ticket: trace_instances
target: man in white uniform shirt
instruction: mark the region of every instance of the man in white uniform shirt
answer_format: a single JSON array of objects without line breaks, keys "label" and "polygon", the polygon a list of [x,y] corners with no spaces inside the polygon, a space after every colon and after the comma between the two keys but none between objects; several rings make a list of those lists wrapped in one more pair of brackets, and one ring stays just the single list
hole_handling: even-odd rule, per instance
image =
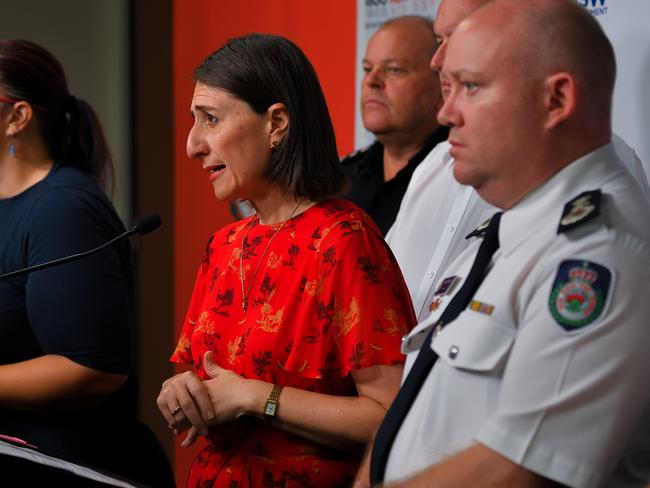
[{"label": "man in white uniform shirt", "polygon": [[[439,323],[448,305],[466,292],[465,282],[482,242],[478,238],[452,263],[436,286],[437,307],[426,321],[419,324],[404,342],[408,371],[405,383],[379,431],[372,453],[372,479],[390,486],[436,487],[477,486],[550,486],[554,481],[570,486],[642,486],[649,476],[650,399],[649,304],[643,294],[650,277],[650,230],[646,226],[650,205],[629,172],[621,165],[611,142],[611,103],[615,74],[614,50],[596,21],[572,0],[493,0],[463,20],[449,41],[442,74],[448,83],[445,103],[438,120],[449,125],[454,177],[462,184],[473,186],[482,198],[504,211],[497,223],[499,246],[484,277],[456,319]],[[425,354],[437,357],[401,415],[395,405],[403,405],[414,372],[421,366],[420,346]]]},{"label": "man in white uniform shirt", "polygon": [[[438,144],[415,170],[403,199],[395,222],[385,238],[395,255],[404,275],[419,320],[425,320],[438,305],[434,284],[438,282],[444,269],[471,243],[465,237],[478,225],[495,212],[494,207],[482,200],[471,187],[459,184],[453,177],[453,159],[449,152],[450,146],[448,142]],[[473,11],[491,0],[442,0],[434,21],[434,29],[439,46],[431,61],[431,67],[439,72],[443,64],[448,41],[458,24]],[[614,147],[620,159],[632,174],[645,193],[650,199],[650,189],[641,163],[634,151],[620,137],[613,135]],[[441,80],[444,95],[445,80]]]}]

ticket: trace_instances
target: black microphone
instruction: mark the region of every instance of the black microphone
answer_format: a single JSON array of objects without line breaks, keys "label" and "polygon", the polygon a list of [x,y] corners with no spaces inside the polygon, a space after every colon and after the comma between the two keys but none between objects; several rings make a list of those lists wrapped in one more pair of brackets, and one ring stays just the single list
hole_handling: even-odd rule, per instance
[{"label": "black microphone", "polygon": [[36,271],[78,260],[85,257],[100,251],[114,243],[122,239],[137,233],[142,235],[147,234],[155,230],[161,226],[161,220],[158,214],[152,214],[142,218],[129,230],[119,235],[96,248],[86,251],[21,269],[0,275],[0,281],[10,278],[30,273]]}]

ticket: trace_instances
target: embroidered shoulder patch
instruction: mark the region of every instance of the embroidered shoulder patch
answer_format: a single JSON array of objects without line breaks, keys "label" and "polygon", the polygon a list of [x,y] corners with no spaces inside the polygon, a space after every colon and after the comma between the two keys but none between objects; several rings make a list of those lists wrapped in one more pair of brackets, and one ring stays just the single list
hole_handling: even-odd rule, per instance
[{"label": "embroidered shoulder patch", "polygon": [[600,214],[601,200],[601,190],[585,191],[567,203],[564,207],[563,213],[556,233],[560,234],[589,221],[596,217]]},{"label": "embroidered shoulder patch", "polygon": [[601,315],[606,303],[612,279],[610,270],[603,266],[593,262],[581,260],[564,260],[560,265],[552,286],[548,304],[552,316],[561,327],[567,331],[573,331],[591,324]]}]

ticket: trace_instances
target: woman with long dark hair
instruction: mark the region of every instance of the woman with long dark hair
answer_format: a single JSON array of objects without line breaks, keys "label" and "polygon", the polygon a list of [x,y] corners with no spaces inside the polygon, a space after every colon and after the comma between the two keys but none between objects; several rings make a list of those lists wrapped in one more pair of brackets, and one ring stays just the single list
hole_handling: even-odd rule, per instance
[{"label": "woman with long dark hair", "polygon": [[[124,241],[84,260],[0,281],[0,434],[21,438],[50,454],[108,470],[125,477],[157,486],[173,486],[169,465],[153,434],[136,419],[137,384],[133,374],[133,272],[129,243]],[[0,40],[0,249],[0,274],[94,248],[125,230],[105,192],[112,188],[113,170],[111,157],[99,121],[89,104],[69,93],[63,67],[49,52],[32,42],[21,40]]]},{"label": "woman with long dark hair", "polygon": [[244,199],[253,204],[256,214],[217,231],[208,244],[198,275],[189,309],[173,360],[193,366],[191,370],[166,380],[158,399],[159,408],[172,428],[178,432],[190,429],[183,445],[191,444],[201,432],[209,442],[194,462],[187,486],[287,486],[323,487],[348,486],[354,478],[364,445],[369,441],[399,387],[403,358],[400,352],[400,338],[415,322],[409,294],[397,265],[371,218],[352,203],[334,197],[340,192],[344,179],[336,150],[334,132],[320,84],[310,62],[295,44],[279,36],[254,34],[232,40],[210,56],[195,71],[196,82],[191,108],[195,123],[187,139],[187,155],[200,161],[218,200]]}]

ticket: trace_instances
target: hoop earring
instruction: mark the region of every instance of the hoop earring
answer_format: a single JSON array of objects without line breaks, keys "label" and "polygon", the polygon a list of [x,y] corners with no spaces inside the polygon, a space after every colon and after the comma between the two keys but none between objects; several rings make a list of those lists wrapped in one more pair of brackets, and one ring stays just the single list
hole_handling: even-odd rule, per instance
[{"label": "hoop earring", "polygon": [[9,154],[11,157],[15,157],[15,147],[13,143],[10,143],[9,146]]}]

